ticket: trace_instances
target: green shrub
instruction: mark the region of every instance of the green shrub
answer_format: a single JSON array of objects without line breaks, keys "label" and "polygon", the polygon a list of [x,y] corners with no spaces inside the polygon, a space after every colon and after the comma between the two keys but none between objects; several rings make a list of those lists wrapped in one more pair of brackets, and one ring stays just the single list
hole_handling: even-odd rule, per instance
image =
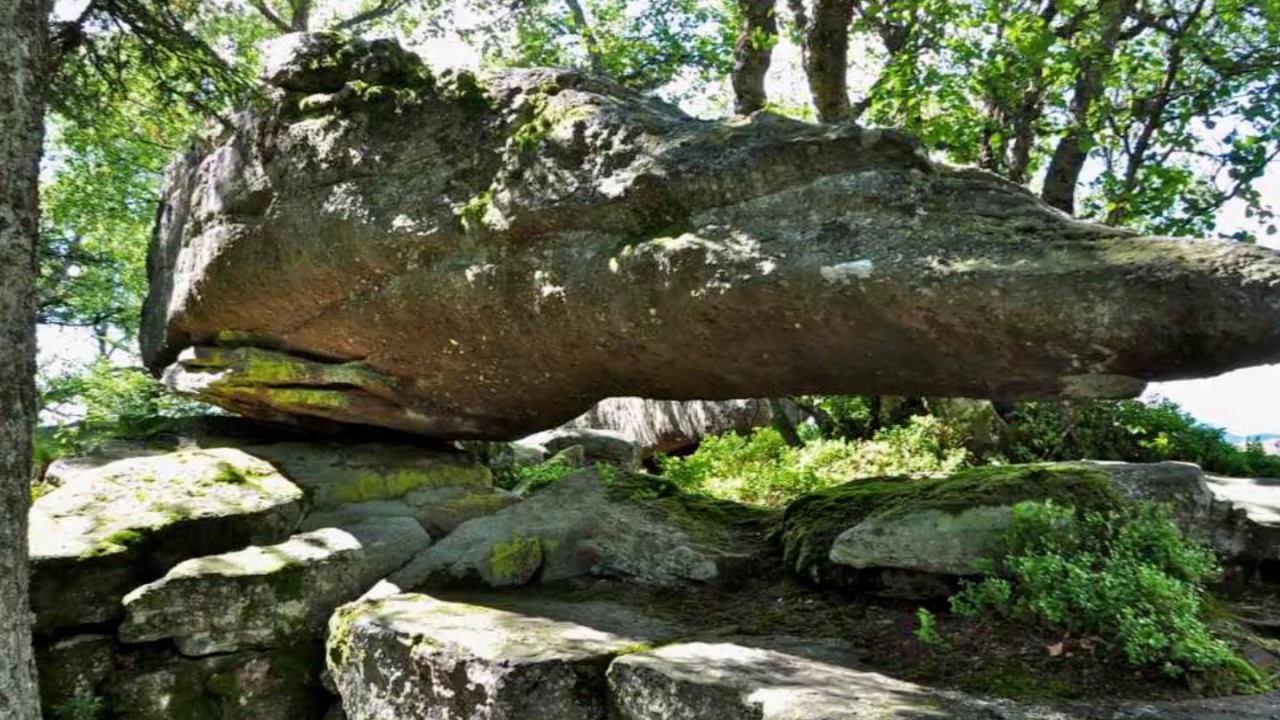
[{"label": "green shrub", "polygon": [[1039,622],[1064,632],[1095,636],[1119,649],[1133,666],[1154,666],[1175,677],[1190,672],[1226,671],[1242,684],[1256,687],[1261,677],[1211,630],[1204,617],[1205,586],[1217,578],[1217,565],[1211,551],[1184,537],[1166,508],[1150,504],[1132,505],[1114,512],[1082,512],[1049,502],[1026,502],[1015,506],[1014,520],[1004,539],[1003,557],[988,578],[967,586],[951,600],[954,611],[971,616],[990,609]]},{"label": "green shrub", "polygon": [[812,439],[801,447],[789,447],[779,433],[771,428],[759,429],[749,436],[730,434],[705,438],[697,450],[689,456],[661,459],[662,473],[685,491],[707,494],[713,497],[766,506],[781,506],[801,495],[863,477],[896,476],[955,471],[967,465],[969,458],[964,449],[948,445],[946,431],[935,418],[920,415],[905,425],[883,429],[869,440]]},{"label": "green shrub", "polygon": [[95,720],[100,717],[104,711],[104,704],[102,699],[98,697],[72,698],[52,708],[53,717],[59,720]]},{"label": "green shrub", "polygon": [[522,495],[528,495],[553,484],[582,468],[563,461],[558,455],[544,462],[532,465],[517,465],[510,469],[509,478],[503,485],[507,488],[515,491]]},{"label": "green shrub", "polygon": [[1043,402],[1019,403],[1006,416],[1009,433],[999,452],[1009,462],[1087,459],[1145,462],[1172,460],[1194,462],[1210,472],[1240,476],[1280,477],[1280,456],[1267,455],[1257,443],[1241,449],[1226,441],[1223,430],[1203,425],[1167,399],[1151,405],[1135,400],[1121,401]]}]

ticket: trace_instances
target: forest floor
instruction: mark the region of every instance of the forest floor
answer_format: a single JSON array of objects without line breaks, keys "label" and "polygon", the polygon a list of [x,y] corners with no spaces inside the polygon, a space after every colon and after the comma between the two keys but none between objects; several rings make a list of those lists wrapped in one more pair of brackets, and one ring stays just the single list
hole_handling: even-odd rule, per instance
[{"label": "forest floor", "polygon": [[[714,586],[679,591],[604,580],[521,588],[521,593],[564,600],[617,602],[687,629],[691,636],[788,636],[847,642],[861,668],[910,682],[1023,701],[1113,698],[1146,701],[1175,701],[1229,694],[1236,688],[1217,686],[1212,678],[1169,677],[1157,669],[1139,670],[1128,664],[1121,651],[1101,638],[1053,633],[1031,623],[990,613],[972,618],[949,612],[947,602],[925,603],[847,596],[802,585],[779,572],[765,572],[733,588]],[[1275,652],[1280,646],[1280,586],[1257,585],[1211,601],[1216,614],[1232,618],[1238,615],[1255,618],[1254,625],[1235,624],[1255,632]],[[918,636],[920,607],[933,613],[937,642],[925,642]],[[1276,673],[1276,655],[1264,651],[1249,658],[1269,673]],[[1258,637],[1249,637],[1245,643],[1257,652]]]}]

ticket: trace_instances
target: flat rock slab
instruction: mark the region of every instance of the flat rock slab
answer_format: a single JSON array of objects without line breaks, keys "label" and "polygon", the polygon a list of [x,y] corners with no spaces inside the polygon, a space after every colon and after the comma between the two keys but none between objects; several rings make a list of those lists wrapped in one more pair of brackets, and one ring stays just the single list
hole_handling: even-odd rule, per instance
[{"label": "flat rock slab", "polygon": [[465,73],[434,73],[393,43],[321,33],[282,38],[266,75],[270,101],[236,117],[235,131],[207,152],[193,153],[169,172],[152,248],[141,341],[145,362],[172,387],[247,416],[302,423],[320,420],[386,427],[440,437],[506,440],[558,426],[609,396],[716,399],[825,393],[959,397],[1120,397],[1137,395],[1148,381],[1203,376],[1280,359],[1280,252],[1251,245],[1149,238],[1072,219],[995,174],[934,163],[918,140],[897,131],[805,123],[762,112],[742,121],[699,121],[666,104],[588,74],[546,69],[504,70],[479,79]]},{"label": "flat rock slab", "polygon": [[615,720],[990,720],[1271,720],[1280,717],[1276,694],[1186,702],[1145,704],[1103,701],[1044,706],[981,698],[901,681],[862,669],[840,643],[808,639],[759,637],[674,644],[617,658],[608,670],[609,693]]},{"label": "flat rock slab", "polygon": [[1280,478],[1237,478],[1218,476],[1207,476],[1208,488],[1215,498],[1243,512],[1247,518],[1251,535],[1251,552],[1260,560],[1280,560]]},{"label": "flat rock slab", "polygon": [[31,599],[38,631],[117,620],[123,615],[121,600],[132,589],[159,576],[184,559],[228,551],[255,543],[270,544],[284,540],[294,531],[302,515],[304,492],[267,463],[238,450],[221,448],[119,460],[76,473],[60,487],[38,498],[31,509],[29,535],[32,563]]},{"label": "flat rock slab", "polygon": [[200,656],[246,649],[270,648],[320,640],[333,609],[356,598],[431,543],[427,534],[412,518],[378,518],[343,529],[327,528],[294,536],[284,543],[184,561],[160,579],[130,592],[123,600],[126,616],[119,630],[120,639],[131,644],[172,638],[183,655]]},{"label": "flat rock slab", "polygon": [[[569,604],[504,605],[504,609],[466,602],[449,602],[419,594],[401,594],[356,602],[340,609],[331,621],[328,648],[329,669],[340,692],[348,718],[355,720],[606,720],[604,672],[616,655],[672,635],[672,628],[617,606],[579,608]],[[587,618],[582,624],[566,617]]]}]

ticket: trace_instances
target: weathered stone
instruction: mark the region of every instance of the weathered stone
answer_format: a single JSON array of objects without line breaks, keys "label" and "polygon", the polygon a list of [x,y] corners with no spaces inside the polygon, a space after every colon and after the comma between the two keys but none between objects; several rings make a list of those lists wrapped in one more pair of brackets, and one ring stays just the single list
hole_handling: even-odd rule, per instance
[{"label": "weathered stone", "polygon": [[350,720],[606,720],[607,710],[603,677],[609,661],[619,654],[671,635],[672,629],[620,607],[598,603],[530,603],[510,599],[496,608],[477,603],[446,602],[421,594],[403,594],[357,602],[339,609],[330,624],[327,660]]},{"label": "weathered stone", "polygon": [[329,616],[336,607],[354,599],[427,546],[431,540],[414,519],[393,517],[372,519],[344,529],[328,528],[294,536],[285,543],[185,561],[156,581],[136,589],[123,599],[126,615],[119,631],[122,641],[134,643],[172,638],[183,655],[198,656],[255,648],[278,647],[321,638]]},{"label": "weathered stone", "polygon": [[124,720],[319,720],[334,700],[320,685],[318,676],[323,664],[323,649],[318,645],[301,645],[267,652],[244,652],[198,659],[184,659],[156,652],[142,652],[125,660],[126,665],[104,691],[116,719]]},{"label": "weathered stone", "polygon": [[833,543],[829,555],[830,562],[855,568],[891,568],[952,575],[968,575],[980,573],[998,548],[998,539],[1012,525],[1013,509],[1007,506],[977,506],[961,509],[925,509],[884,517],[869,517],[840,534]]},{"label": "weathered stone", "polygon": [[[791,571],[817,584],[848,587],[901,596],[904,589],[934,588],[946,595],[946,584],[921,585],[885,572],[931,573],[976,569],[1010,519],[1009,508],[1021,501],[1050,499],[1061,504],[1090,508],[1114,507],[1122,500],[1105,469],[1096,465],[1062,464],[986,467],[963,471],[950,476],[918,479],[900,478],[861,479],[801,497],[786,508],[780,534],[786,565]],[[985,519],[993,524],[984,534],[982,523]],[[857,566],[843,564],[839,558],[855,561]],[[856,544],[867,539],[865,547]]]},{"label": "weathered stone", "polygon": [[546,583],[585,575],[618,576],[662,585],[720,580],[728,568],[742,566],[748,558],[749,546],[732,523],[736,513],[752,516],[751,509],[696,504],[714,502],[687,498],[666,487],[661,479],[642,475],[623,475],[608,485],[592,467],[565,478],[513,506],[492,515],[467,522],[388,578],[403,590],[440,584],[520,585],[535,578]]},{"label": "weathered stone", "polygon": [[640,445],[619,432],[592,428],[562,428],[556,430],[535,434],[521,440],[520,444],[540,446],[545,449],[547,454],[555,455],[574,447],[581,448],[583,463],[601,463],[613,466],[624,470],[633,471],[638,468],[640,460]]},{"label": "weathered stone", "polygon": [[1216,501],[1245,514],[1247,520],[1248,546],[1247,555],[1254,559],[1268,561],[1280,560],[1280,478],[1235,478],[1216,476],[1206,476],[1206,482]]},{"label": "weathered stone", "polygon": [[101,701],[101,685],[112,675],[118,643],[114,637],[105,635],[77,635],[54,642],[48,646],[35,648],[42,706],[48,716],[75,718],[67,709],[77,706],[90,706]]},{"label": "weathered stone", "polygon": [[1068,717],[1045,708],[1019,707],[930,689],[842,664],[844,650],[839,644],[812,640],[770,639],[762,642],[779,645],[782,649],[751,647],[730,642],[699,642],[668,645],[654,650],[624,655],[613,662],[608,671],[610,696],[616,720],[879,720],[887,718],[947,718],[951,720],[986,720],[993,717],[1008,720],[1048,720]]},{"label": "weathered stone", "polygon": [[[894,581],[887,594],[901,594],[903,576],[880,577],[888,570],[958,576],[977,574],[986,568],[998,550],[1000,537],[1012,525],[1014,504],[1029,500],[1052,500],[1060,504],[1089,508],[1107,507],[1122,498],[1166,504],[1185,533],[1212,546],[1223,559],[1248,559],[1257,526],[1227,503],[1215,501],[1199,466],[1170,462],[1143,464],[1107,462],[1081,462],[1044,465],[1010,466],[963,471],[950,477],[919,480],[882,479],[857,481],[800,499],[788,509],[782,534],[785,555],[791,569],[820,583],[875,583],[889,578]],[[914,586],[916,590],[930,587],[945,595],[950,589],[946,583]],[[860,571],[851,575],[840,568]]]},{"label": "weathered stone", "polygon": [[267,463],[234,449],[213,449],[119,460],[66,477],[62,486],[40,497],[31,508],[32,607],[37,616],[37,631],[46,632],[62,627],[114,621],[122,616],[121,598],[134,588],[159,576],[182,560],[238,548],[252,543],[271,544],[288,537],[301,519],[303,492]]},{"label": "weathered stone", "polygon": [[[566,423],[563,428],[605,429],[617,432],[640,445],[643,456],[647,457],[655,453],[673,453],[696,446],[703,437],[730,432],[748,434],[754,429],[770,425],[773,417],[770,401],[765,399],[703,400],[674,401],[629,397],[603,399],[582,415]],[[797,423],[805,416],[791,399],[777,400],[786,412],[788,420]]]},{"label": "weathered stone", "polygon": [[745,120],[706,122],[599,78],[556,70],[503,70],[478,83],[468,74],[433,76],[394,44],[321,35],[285,39],[294,48],[267,73],[278,88],[266,107],[241,115],[229,140],[172,168],[150,258],[150,285],[141,337],[146,362],[172,386],[237,412],[269,419],[320,418],[457,438],[513,438],[561,424],[610,396],[711,399],[813,392],[969,397],[1115,397],[1136,395],[1148,380],[1201,376],[1280,359],[1280,253],[1253,245],[1144,238],[1071,219],[994,174],[934,164],[918,141],[896,131],[808,124],[760,112]]},{"label": "weathered stone", "polygon": [[1097,700],[1051,705],[1039,705],[976,697],[953,691],[929,688],[867,671],[850,649],[836,642],[808,639],[759,637],[675,644],[618,657],[607,672],[614,720],[861,720],[945,718],[949,720],[1184,720],[1275,720],[1277,695],[1147,704],[1108,700]]},{"label": "weathered stone", "polygon": [[415,519],[432,537],[444,537],[466,521],[492,514],[520,501],[519,496],[494,488],[482,488],[463,486],[446,486],[412,491],[402,498],[393,500],[375,500],[362,503],[347,504],[310,514],[303,523],[302,529],[316,529],[326,527],[342,527],[371,518],[388,517],[407,517]]},{"label": "weathered stone", "polygon": [[327,509],[346,504],[401,498],[417,490],[437,488],[465,488],[482,491],[493,490],[490,470],[460,452],[436,448],[374,443],[356,444],[288,442],[245,447],[246,452],[269,461],[306,491],[314,508]]}]

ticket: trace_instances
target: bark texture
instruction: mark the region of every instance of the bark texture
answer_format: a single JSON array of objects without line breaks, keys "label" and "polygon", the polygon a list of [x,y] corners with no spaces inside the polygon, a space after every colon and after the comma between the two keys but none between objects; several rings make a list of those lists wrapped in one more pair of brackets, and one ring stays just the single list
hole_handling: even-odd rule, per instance
[{"label": "bark texture", "polygon": [[1074,213],[1076,187],[1090,148],[1092,121],[1090,117],[1093,105],[1101,96],[1114,59],[1114,49],[1119,43],[1124,23],[1135,7],[1137,0],[1103,0],[1099,8],[1102,25],[1100,42],[1081,59],[1074,86],[1071,104],[1071,124],[1056,147],[1046,174],[1042,196],[1049,205],[1068,213]]},{"label": "bark texture", "polygon": [[735,62],[732,77],[732,83],[735,95],[735,112],[740,115],[748,115],[764,108],[767,103],[765,79],[771,63],[773,43],[778,33],[776,10],[776,0],[739,0],[739,10],[742,18],[735,46]]},{"label": "bark texture", "polygon": [[808,8],[802,0],[790,0],[791,8],[802,34],[803,63],[818,119],[824,123],[838,122],[848,118],[851,110],[847,86],[849,32],[853,17],[853,3],[848,0],[813,0]]},{"label": "bark texture", "polygon": [[0,719],[36,720],[40,714],[31,641],[31,618],[28,599],[27,516],[30,498],[31,434],[35,414],[33,292],[35,272],[34,249],[38,223],[38,169],[43,127],[43,79],[46,64],[48,4],[43,0],[0,0],[0,237]]}]

